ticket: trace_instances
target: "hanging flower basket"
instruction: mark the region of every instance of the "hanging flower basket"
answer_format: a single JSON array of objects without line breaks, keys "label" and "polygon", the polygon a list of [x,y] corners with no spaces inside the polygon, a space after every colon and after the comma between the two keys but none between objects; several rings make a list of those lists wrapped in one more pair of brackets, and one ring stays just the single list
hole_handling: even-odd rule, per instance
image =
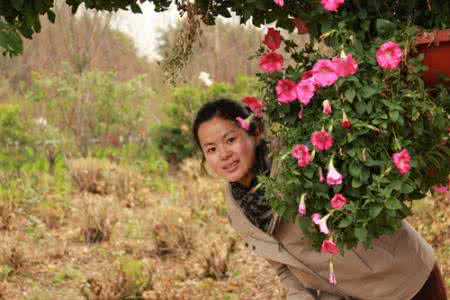
[{"label": "hanging flower basket", "polygon": [[[439,74],[445,75],[445,76],[450,78],[450,28],[445,30],[439,30],[422,34],[416,38],[416,44],[420,53],[424,53],[424,58],[423,62],[429,69],[423,73],[423,80],[428,85],[435,85],[442,82]],[[450,81],[447,81],[447,85],[450,85]]]}]

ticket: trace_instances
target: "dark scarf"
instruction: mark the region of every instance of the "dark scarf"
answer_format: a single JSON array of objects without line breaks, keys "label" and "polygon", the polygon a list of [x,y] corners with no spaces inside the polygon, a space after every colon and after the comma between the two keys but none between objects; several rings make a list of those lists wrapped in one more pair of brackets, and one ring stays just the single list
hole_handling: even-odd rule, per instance
[{"label": "dark scarf", "polygon": [[261,175],[269,176],[270,172],[271,163],[266,160],[267,145],[265,141],[262,141],[256,149],[256,155],[253,170],[254,177],[249,188],[237,182],[230,182],[231,190],[233,197],[242,209],[249,221],[257,227],[266,232],[267,232],[270,226],[273,215],[272,209],[269,203],[265,200],[264,189],[260,186],[256,191],[255,188],[258,182],[256,176]]}]

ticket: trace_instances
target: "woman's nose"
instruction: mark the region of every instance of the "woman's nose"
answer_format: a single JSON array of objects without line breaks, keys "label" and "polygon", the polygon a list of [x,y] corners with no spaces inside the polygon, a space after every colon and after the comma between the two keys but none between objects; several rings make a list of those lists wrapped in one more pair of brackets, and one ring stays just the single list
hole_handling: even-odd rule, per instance
[{"label": "woman's nose", "polygon": [[222,147],[220,151],[220,158],[223,160],[225,160],[229,158],[231,154],[231,151],[226,147]]}]

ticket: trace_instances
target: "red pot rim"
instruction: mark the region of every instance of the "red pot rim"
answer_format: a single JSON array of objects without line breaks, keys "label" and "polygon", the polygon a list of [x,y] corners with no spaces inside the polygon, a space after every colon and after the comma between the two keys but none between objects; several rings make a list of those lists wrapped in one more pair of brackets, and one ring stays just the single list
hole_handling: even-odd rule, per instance
[{"label": "red pot rim", "polygon": [[426,32],[417,36],[416,39],[416,45],[425,45],[438,44],[442,42],[450,42],[450,29],[446,29],[442,30],[435,30],[431,32]]}]

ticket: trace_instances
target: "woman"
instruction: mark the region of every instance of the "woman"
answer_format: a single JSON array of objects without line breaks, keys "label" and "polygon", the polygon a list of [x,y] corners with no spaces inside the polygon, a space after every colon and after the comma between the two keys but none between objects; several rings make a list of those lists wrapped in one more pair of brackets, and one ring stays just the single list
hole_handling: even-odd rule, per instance
[{"label": "woman", "polygon": [[287,300],[338,299],[399,300],[419,299],[436,300],[448,299],[432,247],[405,221],[395,234],[382,236],[373,242],[373,249],[368,250],[360,245],[342,255],[335,255],[334,260],[335,269],[339,282],[336,286],[328,281],[329,256],[312,249],[308,240],[299,228],[298,224],[278,218],[264,198],[264,191],[257,187],[257,175],[268,174],[271,167],[266,155],[266,143],[262,137],[263,127],[260,119],[254,118],[244,131],[242,120],[249,116],[250,111],[234,101],[221,99],[205,104],[198,112],[193,127],[194,139],[201,149],[207,164],[214,173],[228,181],[225,188],[225,195],[230,223],[245,241],[245,245],[251,249],[254,253],[267,259],[276,270],[282,282],[288,289]]}]

